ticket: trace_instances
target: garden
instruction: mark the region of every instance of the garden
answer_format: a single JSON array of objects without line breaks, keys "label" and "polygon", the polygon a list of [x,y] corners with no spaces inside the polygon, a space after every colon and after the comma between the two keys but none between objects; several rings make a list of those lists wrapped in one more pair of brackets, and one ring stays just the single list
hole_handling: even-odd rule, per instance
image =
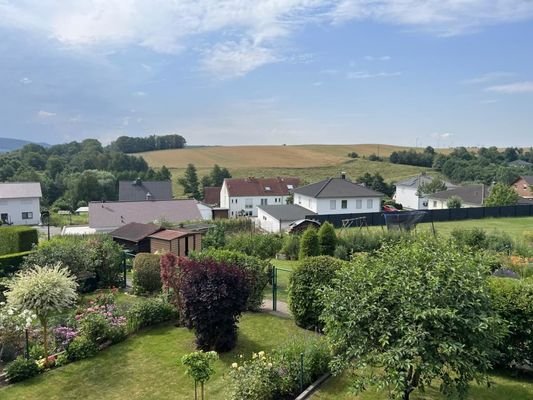
[{"label": "garden", "polygon": [[[224,222],[215,225],[204,237],[204,251],[182,258],[168,254],[138,254],[133,261],[132,287],[127,290],[116,289],[122,282],[122,249],[107,236],[53,239],[30,248],[17,265],[4,268],[4,297],[0,309],[0,353],[5,381],[0,390],[2,399],[32,399],[45,392],[49,398],[164,398],[214,398],[263,400],[292,399],[323,374],[333,374],[312,398],[323,399],[427,399],[462,398],[481,399],[527,399],[533,395],[530,372],[533,359],[533,235],[525,231],[520,238],[474,228],[452,230],[446,237],[381,231],[351,230],[337,231],[327,222],[319,230],[311,229],[298,236],[251,233],[246,222]],[[278,280],[284,292],[277,298],[286,302],[292,318],[282,318],[261,309],[265,297],[272,292],[272,272],[278,266],[289,272]]]}]

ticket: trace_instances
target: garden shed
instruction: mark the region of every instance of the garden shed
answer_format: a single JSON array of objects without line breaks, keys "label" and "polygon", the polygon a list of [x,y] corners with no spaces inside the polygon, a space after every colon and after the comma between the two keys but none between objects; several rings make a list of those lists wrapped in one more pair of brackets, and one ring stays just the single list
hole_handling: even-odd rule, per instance
[{"label": "garden shed", "polygon": [[178,256],[187,256],[192,251],[201,251],[202,247],[202,233],[184,230],[163,230],[149,236],[150,240],[150,250],[152,253],[161,252],[171,252]]},{"label": "garden shed", "polygon": [[152,224],[147,224],[132,222],[116,229],[110,233],[114,241],[118,243],[129,251],[134,253],[143,252],[150,252],[150,241],[149,236],[164,229],[158,225]]}]

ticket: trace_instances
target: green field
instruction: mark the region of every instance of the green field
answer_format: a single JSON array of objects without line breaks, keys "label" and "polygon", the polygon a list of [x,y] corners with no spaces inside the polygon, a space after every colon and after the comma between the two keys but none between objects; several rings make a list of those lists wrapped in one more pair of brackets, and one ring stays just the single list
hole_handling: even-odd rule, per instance
[{"label": "green field", "polygon": [[[183,355],[195,350],[193,333],[186,329],[167,325],[147,330],[101,352],[97,356],[61,367],[29,380],[0,389],[0,400],[31,400],[40,399],[53,400],[82,399],[93,400],[189,399],[194,398],[193,382],[185,373],[179,361]],[[206,398],[211,399],[223,399],[226,382],[224,374],[241,353],[248,358],[252,352],[269,351],[280,344],[292,339],[308,337],[314,334],[296,327],[292,320],[261,313],[246,313],[239,324],[238,346],[232,351],[221,355],[221,359],[215,363],[216,373],[206,386]]]}]

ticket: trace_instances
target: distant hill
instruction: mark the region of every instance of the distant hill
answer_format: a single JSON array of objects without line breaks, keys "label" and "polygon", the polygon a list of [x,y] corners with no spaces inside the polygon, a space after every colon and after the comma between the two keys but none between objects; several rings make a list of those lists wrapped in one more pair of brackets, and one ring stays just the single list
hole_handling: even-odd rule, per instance
[{"label": "distant hill", "polygon": [[[33,142],[28,141],[19,139],[7,138],[1,138],[0,136],[0,153],[5,152],[7,152],[19,149],[28,144],[33,143]],[[44,143],[36,143],[45,147],[49,147],[51,145]]]}]

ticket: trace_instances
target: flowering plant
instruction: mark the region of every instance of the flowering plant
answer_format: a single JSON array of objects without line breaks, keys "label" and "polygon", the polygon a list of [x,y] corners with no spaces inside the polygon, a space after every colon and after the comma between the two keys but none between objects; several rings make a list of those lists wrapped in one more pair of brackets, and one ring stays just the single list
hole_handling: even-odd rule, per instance
[{"label": "flowering plant", "polygon": [[35,314],[29,310],[24,310],[20,311],[4,302],[0,302],[0,358],[1,360],[6,345],[18,345],[22,340],[22,334],[25,329],[29,329],[36,318]]},{"label": "flowering plant", "polygon": [[[258,353],[253,353],[252,358],[248,361],[232,363],[230,371],[228,373],[230,380],[228,388],[229,396],[230,400],[245,400],[249,399],[260,400],[272,400],[276,399],[279,377],[275,367],[275,363],[270,356],[267,356],[262,350]],[[241,354],[240,359],[243,358]]]},{"label": "flowering plant", "polygon": [[76,329],[66,326],[58,326],[53,330],[56,341],[58,349],[56,350],[62,350],[66,349],[72,340],[78,335],[78,331]]}]

